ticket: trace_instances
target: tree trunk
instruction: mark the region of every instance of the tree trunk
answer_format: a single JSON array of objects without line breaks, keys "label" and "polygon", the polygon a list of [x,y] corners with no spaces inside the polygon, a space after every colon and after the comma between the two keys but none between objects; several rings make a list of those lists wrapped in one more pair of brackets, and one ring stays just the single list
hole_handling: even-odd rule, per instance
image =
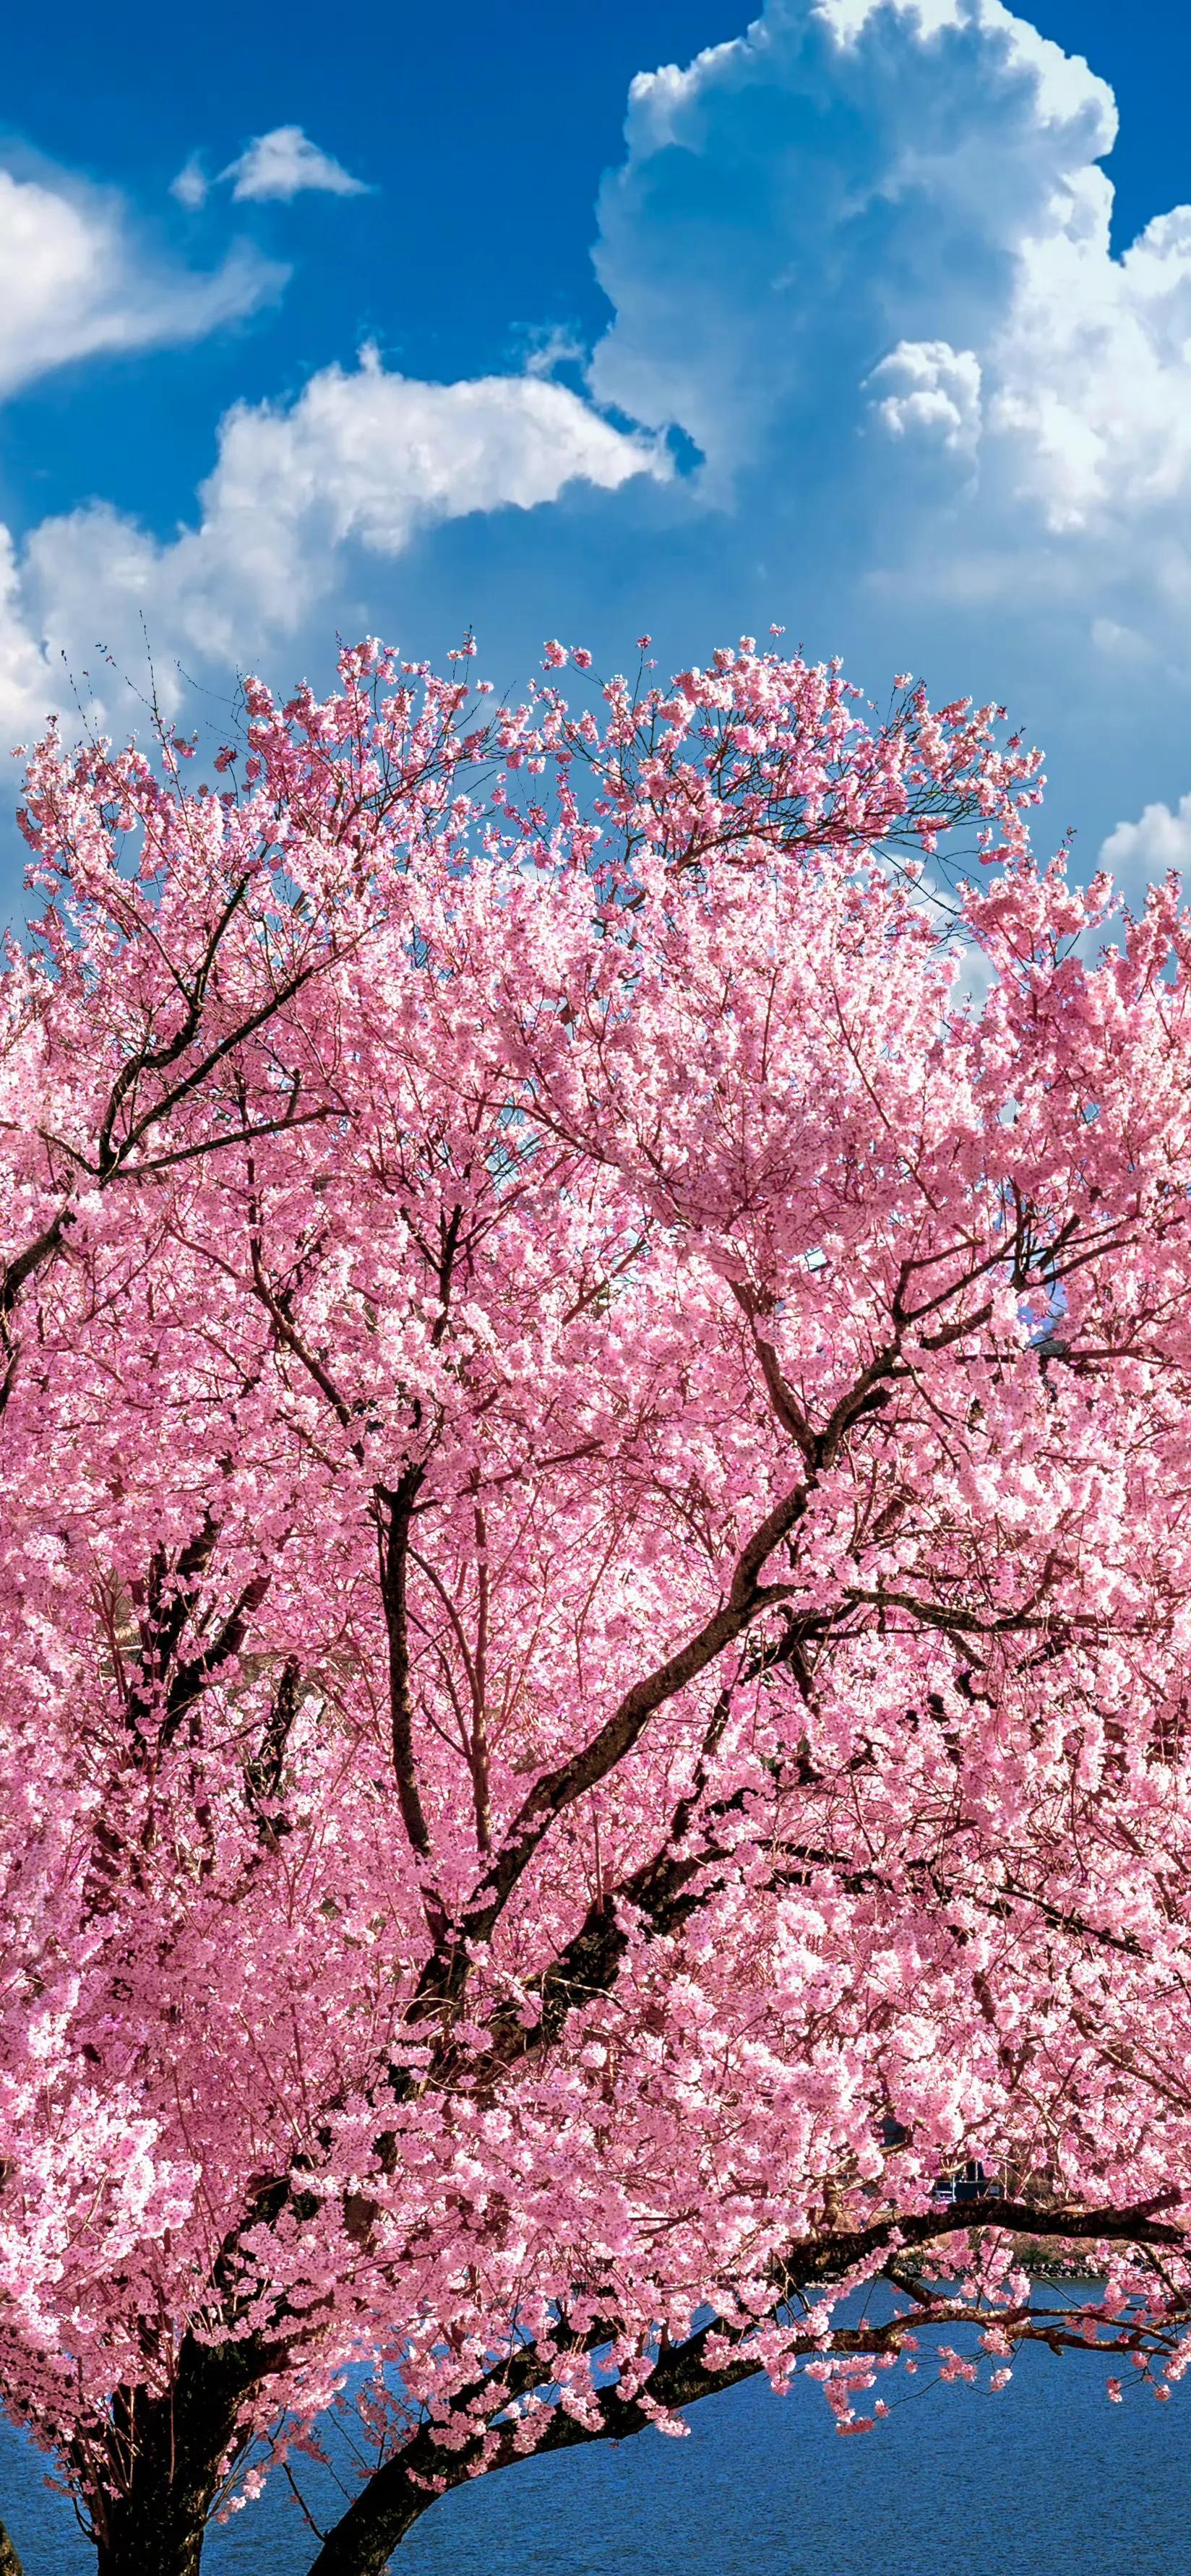
[{"label": "tree trunk", "polygon": [[18,2553],[2,2523],[0,2523],[0,2576],[23,2576],[22,2564]]},{"label": "tree trunk", "polygon": [[246,2391],[261,2374],[261,2359],[255,2345],[243,2343],[204,2348],[187,2338],[182,2345],[174,2387],[168,2395],[148,2395],[143,2388],[117,2391],[109,2440],[111,2484],[101,2492],[87,2491],[97,2538],[98,2576],[198,2576],[207,2522],[236,2436],[239,2413]]},{"label": "tree trunk", "polygon": [[88,2497],[98,2537],[98,2576],[199,2576],[204,2532],[218,2482],[221,2426],[212,2426],[206,2439],[199,2437],[199,2428],[177,2404],[136,2391],[119,2406],[115,2446],[123,2474],[120,2492]]},{"label": "tree trunk", "polygon": [[98,2545],[97,2576],[198,2576],[206,2522],[214,2491],[214,2479],[206,2487],[172,2480],[149,2481],[136,2477],[131,2495],[106,2501],[107,2536]]}]

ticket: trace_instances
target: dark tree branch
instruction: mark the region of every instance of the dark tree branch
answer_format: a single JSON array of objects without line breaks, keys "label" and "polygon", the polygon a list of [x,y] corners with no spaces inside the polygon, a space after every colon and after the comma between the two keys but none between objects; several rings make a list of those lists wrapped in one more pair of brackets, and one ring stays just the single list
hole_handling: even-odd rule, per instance
[{"label": "dark tree branch", "polygon": [[288,1657],[282,1667],[258,1751],[245,1766],[245,1793],[259,1831],[270,1839],[289,1829],[276,1807],[280,1797],[289,1738],[297,1712],[300,1668],[296,1657]]},{"label": "dark tree branch", "polygon": [[[677,2410],[760,2374],[765,2365],[749,2348],[758,2324],[789,2324],[791,2359],[821,2354],[822,2338],[799,2332],[788,2310],[800,2291],[826,2287],[890,2244],[927,2246],[979,2227],[1082,2241],[1172,2245],[1185,2251],[1191,2240],[1184,2231],[1155,2219],[1155,2208],[1043,2213],[1020,2203],[989,2201],[879,2221],[870,2228],[827,2237],[797,2250],[781,2268],[768,2316],[741,2327],[715,2317],[688,2338],[659,2352],[645,2386],[646,2406],[614,2385],[593,2393],[592,2420],[580,2420],[556,2404],[532,2456],[592,2441],[635,2436],[653,2420],[649,2407]],[[326,2537],[308,2576],[382,2576],[392,2553],[437,2494],[463,2482],[474,2470],[480,2439],[511,2403],[535,2392],[550,2403],[551,2371],[528,2346],[462,2393],[458,2405],[476,2404],[481,2414],[475,2437],[459,2451],[435,2441],[435,2427],[425,2424],[374,2474]],[[882,2323],[835,2330],[830,2349],[841,2356],[894,2353],[921,2318],[914,2312]],[[1062,2320],[1032,2322],[1028,2311],[1012,2311],[1006,2323],[1014,2340],[1040,2339],[1086,2350],[1080,2337],[1063,2331]],[[592,2353],[611,2341],[614,2328],[605,2320],[576,2341],[572,2349]],[[515,2421],[510,2422],[499,2452],[486,2474],[516,2462]],[[948,2309],[946,2323],[991,2322],[988,2311]],[[730,2359],[708,2367],[706,2355],[713,2338],[735,2347]],[[1125,2325],[1108,2349],[1132,2350],[1137,2340]],[[487,2418],[481,2413],[485,2387],[491,2387],[493,2402]]]},{"label": "dark tree branch", "polygon": [[147,1041],[124,1065],[114,1081],[97,1141],[97,1172],[101,1179],[107,1177],[127,1150],[133,1131],[117,1146],[113,1142],[117,1120],[126,1099],[145,1073],[166,1069],[177,1061],[192,1043],[200,1026],[210,977],[220,945],[233,918],[247,894],[250,878],[246,877],[235,886],[209,936],[207,945],[189,992],[181,986],[188,1008],[174,1037],[154,1050]]},{"label": "dark tree branch", "polygon": [[388,1640],[392,1757],[401,1814],[410,1845],[420,1860],[430,1857],[430,1839],[418,1786],[414,1745],[408,1626],[407,1581],[413,1508],[425,1471],[419,1462],[406,1467],[394,1488],[376,1485],[372,1510],[377,1529],[381,1593]]},{"label": "dark tree branch", "polygon": [[822,1429],[814,1435],[807,1478],[781,1496],[739,1553],[727,1598],[690,1639],[631,1689],[587,1745],[561,1765],[539,1776],[511,1823],[463,1915],[447,1926],[420,1978],[409,2016],[413,2022],[458,2003],[466,1980],[468,1943],[488,1941],[516,1885],[556,1818],[624,1761],[654,1714],[693,1681],[748,1629],[760,1612],[784,1598],[784,1587],[762,1587],[760,1579],[765,1562],[805,1516],[818,1474],[833,1467],[843,1441],[856,1423],[889,1401],[887,1379],[903,1372],[897,1340],[880,1350],[833,1409]]}]

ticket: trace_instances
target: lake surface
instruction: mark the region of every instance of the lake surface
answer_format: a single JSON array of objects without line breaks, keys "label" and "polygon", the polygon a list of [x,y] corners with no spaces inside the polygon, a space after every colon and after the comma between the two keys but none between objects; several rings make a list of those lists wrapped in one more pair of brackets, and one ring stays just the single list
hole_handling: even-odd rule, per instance
[{"label": "lake surface", "polygon": [[[1020,2354],[1004,2394],[940,2384],[916,2394],[900,2374],[880,2374],[891,2416],[871,2434],[840,2439],[817,2388],[801,2379],[784,2399],[751,2382],[691,2409],[689,2438],[678,2442],[650,2431],[631,2441],[520,2464],[439,2500],[413,2530],[393,2564],[405,2576],[1191,2576],[1191,2374],[1164,2406],[1127,2380],[1124,2404],[1112,2406],[1104,2395],[1106,2364],[1032,2348]],[[43,2461],[14,2433],[0,2429],[0,2509],[23,2555],[27,2576],[90,2576],[94,2557],[78,2533],[69,2501],[45,2491]],[[203,2576],[305,2576],[316,2544],[283,2484],[208,2538]],[[313,2511],[331,2521],[336,2509],[328,2475],[298,2464]]]}]

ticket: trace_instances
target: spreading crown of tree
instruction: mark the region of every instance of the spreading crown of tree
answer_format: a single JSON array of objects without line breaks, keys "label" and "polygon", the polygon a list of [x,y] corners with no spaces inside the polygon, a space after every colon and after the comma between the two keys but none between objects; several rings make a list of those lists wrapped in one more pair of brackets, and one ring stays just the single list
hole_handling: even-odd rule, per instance
[{"label": "spreading crown of tree", "polygon": [[[845,2432],[872,2422],[864,2394],[965,2318],[981,2329],[976,2359],[943,2342],[944,2372],[1005,2376],[1025,2336],[1107,2345],[1164,2395],[1188,2358],[1191,1773],[1185,1713],[1191,1613],[1191,1048],[1187,918],[1168,885],[1098,946],[1111,896],[1029,856],[1039,765],[992,708],[931,707],[904,682],[880,719],[828,668],[745,642],[674,681],[597,684],[559,645],[520,706],[365,644],[325,700],[245,688],[245,730],[195,787],[187,742],[35,750],[23,814],[40,913],[0,979],[3,1990],[0,2005],[0,2362],[8,2407],[56,2454],[92,2524],[104,2576],[193,2576],[208,2516],[253,2488],[354,2374],[375,2467],[314,2560],[321,2576],[366,2576],[442,2489],[535,2449],[632,2431],[751,2371],[815,2371]],[[1053,2315],[1029,2303],[1021,2235],[1091,2250],[1105,2283]],[[880,2272],[894,2285],[879,2323],[840,2324],[838,2302]],[[976,878],[943,904],[938,847]]]}]

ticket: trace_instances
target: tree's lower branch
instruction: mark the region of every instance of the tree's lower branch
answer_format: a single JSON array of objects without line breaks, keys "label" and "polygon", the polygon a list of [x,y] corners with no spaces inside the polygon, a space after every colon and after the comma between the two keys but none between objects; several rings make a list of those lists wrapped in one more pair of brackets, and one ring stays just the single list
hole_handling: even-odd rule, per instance
[{"label": "tree's lower branch", "polygon": [[[751,2344],[758,2327],[789,2318],[789,2302],[801,2291],[828,2286],[886,2247],[924,2246],[981,2228],[1091,2242],[1125,2242],[1191,2250],[1191,2233],[1156,2217],[1156,2209],[1178,2199],[1174,2192],[1141,2208],[1076,2212],[1034,2210],[1026,2204],[991,2200],[886,2219],[802,2246],[781,2269],[769,2314],[741,2327],[716,2318],[656,2358],[643,2393],[621,2395],[617,2384],[594,2392],[578,2417],[556,2403],[532,2455],[599,2440],[629,2438],[647,2428],[658,2408],[673,2412],[760,2374],[766,2366]],[[475,2474],[479,2444],[512,2403],[539,2393],[549,2403],[549,2368],[529,2348],[493,2371],[494,2415],[486,2421],[479,2406],[476,2435],[460,2451],[435,2439],[435,2427],[423,2424],[404,2447],[376,2471],[324,2540],[308,2576],[380,2576],[410,2527],[439,2495]],[[894,2354],[922,2318],[915,2313],[833,2332],[830,2351],[840,2357]],[[1068,2349],[1091,2349],[1058,2318],[1013,2310],[1004,2322],[1011,2341],[1042,2340]],[[787,2350],[792,2361],[822,2354],[823,2337],[799,2330],[791,2319]],[[512,2465],[519,2456],[514,2415],[486,2472]],[[990,2324],[989,2311],[972,2306],[947,2308],[947,2325]],[[573,2349],[592,2353],[611,2340],[613,2328],[605,2323],[592,2327]],[[1137,2344],[1126,2323],[1099,2350],[1130,2351]],[[706,2357],[712,2339],[736,2346],[730,2358],[709,2367]],[[482,2401],[484,2381],[462,2394],[459,2404]]]}]

